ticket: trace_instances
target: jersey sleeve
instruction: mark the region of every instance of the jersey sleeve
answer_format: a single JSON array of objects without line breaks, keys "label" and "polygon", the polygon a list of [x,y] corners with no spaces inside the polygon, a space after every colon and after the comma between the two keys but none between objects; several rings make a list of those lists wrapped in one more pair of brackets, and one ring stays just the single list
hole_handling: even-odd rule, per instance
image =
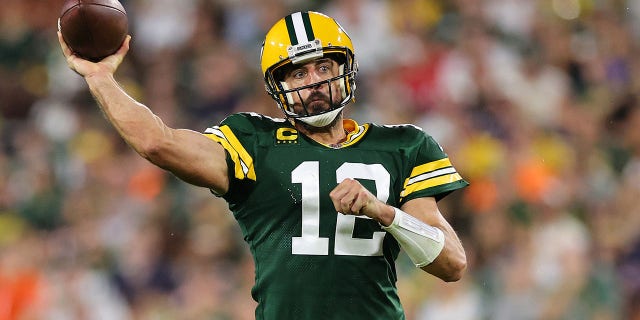
[{"label": "jersey sleeve", "polygon": [[450,193],[456,190],[467,186],[468,184],[456,170],[448,156],[440,145],[430,136],[422,132],[421,140],[413,156],[411,168],[409,175],[404,181],[403,187],[400,196],[401,204],[409,200],[421,197],[435,197],[436,200],[440,200]]},{"label": "jersey sleeve", "polygon": [[229,116],[218,125],[207,128],[203,134],[207,137],[220,144],[225,149],[226,154],[230,185],[226,196],[232,194],[234,189],[237,189],[238,185],[246,185],[256,181],[256,175],[254,165],[253,147],[255,144],[256,137],[252,122],[243,114],[234,114]]}]

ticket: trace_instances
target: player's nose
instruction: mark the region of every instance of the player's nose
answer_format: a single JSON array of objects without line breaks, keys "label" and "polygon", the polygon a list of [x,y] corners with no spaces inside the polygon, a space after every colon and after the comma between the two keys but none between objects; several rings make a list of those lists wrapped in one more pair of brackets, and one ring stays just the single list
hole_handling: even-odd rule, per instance
[{"label": "player's nose", "polygon": [[315,88],[319,87],[324,83],[320,83],[324,80],[326,80],[324,76],[319,72],[316,70],[312,70],[311,72],[310,70],[308,77],[307,76],[308,81],[307,85],[316,84]]}]

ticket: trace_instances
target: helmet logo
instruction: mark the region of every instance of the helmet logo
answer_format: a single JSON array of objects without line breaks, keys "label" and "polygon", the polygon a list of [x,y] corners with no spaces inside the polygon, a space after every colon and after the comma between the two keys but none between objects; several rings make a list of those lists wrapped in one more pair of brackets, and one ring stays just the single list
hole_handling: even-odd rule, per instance
[{"label": "helmet logo", "polygon": [[287,48],[288,55],[292,63],[295,64],[303,63],[323,56],[323,50],[321,41],[318,39],[313,40],[313,41],[301,44],[292,45]]}]

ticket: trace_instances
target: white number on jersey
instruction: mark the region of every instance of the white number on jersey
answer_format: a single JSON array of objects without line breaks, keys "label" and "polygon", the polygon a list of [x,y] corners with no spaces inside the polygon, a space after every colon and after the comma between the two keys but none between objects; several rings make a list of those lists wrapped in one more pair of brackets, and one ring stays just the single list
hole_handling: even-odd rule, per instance
[{"label": "white number on jersey", "polygon": [[[319,199],[320,201],[319,161],[305,161],[292,171],[292,183],[300,183],[302,196],[302,230],[301,237],[292,237],[292,254],[301,255],[329,255],[329,238],[319,237],[320,216]],[[353,234],[356,219],[370,219],[369,217],[337,214],[334,255],[363,256],[381,256],[383,239],[386,233],[382,231],[374,232],[372,239],[353,238]],[[376,188],[376,197],[385,204],[389,197],[390,175],[386,169],[380,164],[345,163],[336,170],[336,182],[339,183],[347,178],[358,179],[365,179],[374,181]]]}]

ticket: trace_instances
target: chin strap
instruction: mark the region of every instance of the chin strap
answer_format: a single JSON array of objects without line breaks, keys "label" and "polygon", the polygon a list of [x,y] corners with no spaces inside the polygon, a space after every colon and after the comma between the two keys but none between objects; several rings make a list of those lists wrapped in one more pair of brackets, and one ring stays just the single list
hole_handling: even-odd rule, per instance
[{"label": "chin strap", "polygon": [[401,210],[394,207],[395,215],[393,222],[388,227],[382,226],[382,229],[390,233],[395,238],[414,264],[418,267],[422,267],[427,265],[434,261],[443,249],[445,240],[443,232],[438,228],[429,225]]},{"label": "chin strap", "polygon": [[343,110],[344,106],[341,107],[328,112],[316,115],[296,118],[296,119],[309,125],[314,127],[321,128],[331,124],[336,118],[340,113]]}]

